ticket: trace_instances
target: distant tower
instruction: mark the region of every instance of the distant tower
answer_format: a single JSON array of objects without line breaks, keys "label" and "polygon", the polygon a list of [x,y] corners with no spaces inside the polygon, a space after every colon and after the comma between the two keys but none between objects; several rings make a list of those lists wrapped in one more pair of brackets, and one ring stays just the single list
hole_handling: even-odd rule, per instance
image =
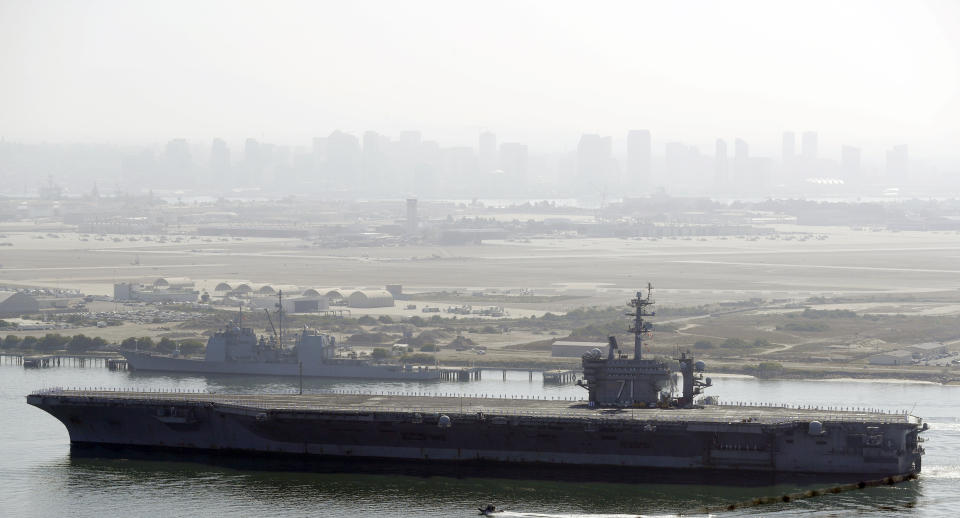
[{"label": "distant tower", "polygon": [[816,160],[818,155],[818,136],[816,132],[809,131],[802,133],[801,154],[803,159],[809,161]]},{"label": "distant tower", "polygon": [[246,138],[244,145],[243,170],[245,183],[254,183],[259,181],[261,172],[264,165],[263,153],[259,143],[256,139],[250,138]]},{"label": "distant tower", "polygon": [[499,167],[507,176],[508,181],[512,182],[516,186],[521,186],[525,183],[526,179],[528,155],[528,149],[526,145],[518,143],[503,142],[500,147]]},{"label": "distant tower", "polygon": [[497,168],[497,140],[496,135],[490,132],[484,132],[479,135],[479,142],[478,155],[480,170],[481,173],[489,173]]},{"label": "distant tower", "polygon": [[212,143],[210,155],[210,170],[214,178],[221,181],[227,178],[229,174],[230,164],[230,152],[225,141],[219,138],[215,138]]},{"label": "distant tower", "polygon": [[412,234],[416,232],[419,225],[418,217],[417,198],[408,198],[406,201],[406,228],[408,233]]},{"label": "distant tower", "polygon": [[841,149],[841,166],[845,179],[849,180],[859,177],[860,171],[861,152],[859,148],[845,145]]},{"label": "distant tower", "polygon": [[577,175],[580,185],[590,185],[602,189],[609,179],[608,177],[611,172],[612,152],[612,140],[610,136],[604,137],[594,134],[583,134],[579,140],[577,155]]},{"label": "distant tower", "polygon": [[630,130],[627,135],[627,161],[626,168],[627,184],[632,183],[639,186],[646,186],[650,184],[651,168],[651,134],[649,130]]},{"label": "distant tower", "polygon": [[723,185],[729,182],[729,168],[727,144],[723,139],[717,139],[716,141],[714,162],[715,182],[718,185]]},{"label": "distant tower", "polygon": [[738,183],[746,182],[749,175],[749,148],[747,142],[740,138],[736,138],[734,142],[734,169],[735,181]]},{"label": "distant tower", "polygon": [[191,157],[188,143],[185,139],[180,138],[169,140],[166,146],[164,155],[165,169],[165,179],[173,183],[171,185],[182,185],[185,183],[190,183],[194,180],[191,175]]},{"label": "distant tower", "polygon": [[787,164],[793,161],[795,157],[795,149],[796,137],[794,132],[790,131],[788,132],[783,132],[782,139],[782,160],[783,164]]},{"label": "distant tower", "polygon": [[908,146],[904,144],[895,146],[886,152],[886,173],[888,178],[892,180],[898,180],[902,181],[907,179],[909,171],[909,159]]}]

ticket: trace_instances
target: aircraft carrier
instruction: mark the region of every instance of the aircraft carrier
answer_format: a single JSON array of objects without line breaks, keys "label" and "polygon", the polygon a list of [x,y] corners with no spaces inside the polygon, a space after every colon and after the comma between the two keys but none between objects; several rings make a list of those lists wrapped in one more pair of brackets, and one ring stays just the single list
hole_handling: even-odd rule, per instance
[{"label": "aircraft carrier", "polygon": [[[498,465],[509,463],[686,470],[710,470],[788,474],[839,474],[878,477],[915,474],[921,470],[923,420],[910,414],[869,411],[834,411],[776,406],[707,405],[694,397],[711,383],[700,374],[704,365],[685,355],[675,359],[642,359],[643,334],[650,329],[644,319],[652,302],[649,292],[632,300],[636,341],[633,359],[621,351],[613,338],[605,359],[598,349],[583,355],[585,398],[495,398],[330,392],[315,394],[226,394],[47,389],[30,394],[26,400],[64,422],[73,444],[147,448],[163,448],[323,458],[391,459],[430,463]],[[677,385],[683,389],[679,395],[671,395]]]}]

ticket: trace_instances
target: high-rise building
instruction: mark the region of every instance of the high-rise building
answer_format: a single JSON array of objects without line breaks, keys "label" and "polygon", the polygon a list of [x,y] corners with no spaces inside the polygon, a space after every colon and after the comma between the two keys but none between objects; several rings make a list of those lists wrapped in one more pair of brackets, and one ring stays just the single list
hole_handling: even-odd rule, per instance
[{"label": "high-rise building", "polygon": [[785,164],[789,164],[795,157],[795,151],[796,137],[794,132],[790,131],[782,133],[782,162]]},{"label": "high-rise building", "polygon": [[818,155],[818,136],[816,132],[810,131],[802,133],[801,152],[802,158],[807,161],[812,161],[817,159]]},{"label": "high-rise building", "polygon": [[609,181],[609,176],[612,171],[612,138],[593,134],[584,134],[579,141],[577,155],[577,177],[581,184],[592,184],[602,186]]},{"label": "high-rise building", "polygon": [[388,154],[390,146],[389,138],[376,132],[368,131],[363,134],[363,141],[361,165],[363,178],[371,185],[379,185],[388,180],[388,169],[389,165]]},{"label": "high-rise building", "polygon": [[859,148],[851,146],[845,145],[841,149],[841,166],[845,179],[850,180],[859,177],[860,171],[861,152]]},{"label": "high-rise building", "polygon": [[490,132],[482,132],[479,136],[478,158],[480,173],[488,173],[497,168],[498,159],[497,156],[497,139],[495,134]]},{"label": "high-rise building", "polygon": [[163,180],[173,185],[182,185],[186,183],[192,183],[193,179],[191,172],[191,156],[188,143],[185,139],[181,138],[169,140],[166,146],[164,154],[164,164],[165,174]]},{"label": "high-rise building", "polygon": [[336,179],[338,183],[351,183],[360,168],[361,156],[359,141],[356,136],[336,130],[327,137],[326,164],[328,177],[332,180]]},{"label": "high-rise building", "polygon": [[738,184],[748,181],[750,174],[750,168],[749,147],[746,141],[740,138],[736,138],[734,142],[734,157],[733,162],[734,168],[734,179]]},{"label": "high-rise building", "polygon": [[909,174],[909,159],[908,146],[905,144],[895,146],[886,152],[886,174],[889,179],[903,181],[907,179]]},{"label": "high-rise building", "polygon": [[515,182],[521,185],[526,181],[528,154],[528,149],[525,144],[505,142],[500,145],[499,167],[507,176],[508,181]]},{"label": "high-rise building", "polygon": [[649,130],[630,130],[627,135],[627,159],[626,170],[627,182],[635,185],[644,186],[649,185],[651,174],[651,165],[652,161],[651,152],[651,134]]},{"label": "high-rise building", "polygon": [[723,139],[717,139],[715,145],[714,168],[714,180],[717,185],[723,185],[729,183],[729,165],[727,145]]},{"label": "high-rise building", "polygon": [[230,151],[225,141],[219,138],[215,138],[212,142],[210,156],[210,169],[213,177],[221,182],[229,177],[230,165]]}]

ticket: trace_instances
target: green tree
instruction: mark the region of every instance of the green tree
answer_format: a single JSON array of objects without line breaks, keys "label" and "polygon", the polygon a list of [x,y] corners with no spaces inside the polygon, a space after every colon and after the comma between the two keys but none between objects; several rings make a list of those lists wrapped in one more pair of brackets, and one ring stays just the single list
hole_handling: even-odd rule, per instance
[{"label": "green tree", "polygon": [[168,337],[163,337],[156,345],[157,351],[166,354],[170,354],[177,350],[177,344]]},{"label": "green tree", "polygon": [[93,348],[94,340],[82,334],[72,336],[66,347],[69,352],[76,353],[80,353],[88,351]]},{"label": "green tree", "polygon": [[39,342],[38,338],[34,336],[25,336],[20,343],[20,348],[26,350],[31,350],[36,349]]},{"label": "green tree", "polygon": [[147,351],[155,349],[155,344],[153,340],[149,337],[142,337],[137,339],[136,344],[137,346],[137,350],[143,351]]},{"label": "green tree", "polygon": [[373,349],[371,353],[371,356],[373,359],[380,360],[387,358],[389,356],[389,352],[387,349],[378,347]]},{"label": "green tree", "polygon": [[132,351],[137,349],[137,339],[134,337],[128,337],[122,341],[120,345],[121,349],[128,350]]},{"label": "green tree", "polygon": [[408,319],[408,323],[409,323],[417,327],[422,327],[426,325],[426,322],[422,317],[418,316],[413,316]]},{"label": "green tree", "polygon": [[48,352],[55,351],[63,349],[70,340],[70,337],[69,337],[54,333],[49,333],[39,340],[36,348],[41,351]]},{"label": "green tree", "polygon": [[378,321],[381,323],[386,324],[390,324],[394,323],[393,319],[390,316],[386,315],[382,315],[378,317]]},{"label": "green tree", "polygon": [[15,335],[10,334],[3,340],[2,347],[5,349],[15,349],[20,347],[21,343],[21,338]]},{"label": "green tree", "polygon": [[714,348],[714,344],[708,340],[698,340],[692,345],[696,349],[710,349]]},{"label": "green tree", "polygon": [[361,325],[373,325],[377,323],[376,318],[375,320],[372,316],[366,315],[363,316],[359,318],[358,317],[357,323]]}]

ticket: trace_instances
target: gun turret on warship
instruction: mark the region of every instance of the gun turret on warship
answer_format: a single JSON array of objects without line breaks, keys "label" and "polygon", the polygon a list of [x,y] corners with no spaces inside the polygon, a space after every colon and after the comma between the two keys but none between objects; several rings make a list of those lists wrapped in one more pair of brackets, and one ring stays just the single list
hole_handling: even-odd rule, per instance
[{"label": "gun turret on warship", "polygon": [[711,382],[702,378],[703,365],[686,355],[670,360],[642,357],[643,334],[650,329],[644,320],[653,301],[648,293],[633,300],[634,358],[626,357],[612,340],[605,359],[599,349],[582,358],[588,399],[551,397],[505,398],[324,392],[309,394],[216,394],[47,389],[28,395],[27,402],[52,414],[67,427],[72,444],[153,449],[173,448],[332,458],[392,459],[430,464],[443,463],[489,468],[492,464],[576,465],[581,478],[634,468],[643,473],[666,468],[700,478],[706,471],[776,474],[807,474],[882,477],[917,474],[921,469],[923,420],[906,412],[822,410],[789,405],[754,406],[699,404],[693,398]]},{"label": "gun turret on warship", "polygon": [[[441,371],[435,366],[421,366],[394,364],[380,364],[364,358],[338,358],[336,337],[304,327],[297,336],[293,348],[284,348],[282,310],[278,310],[279,330],[275,327],[269,313],[267,314],[273,334],[269,337],[257,336],[252,328],[242,326],[242,313],[238,312],[237,318],[215,333],[208,339],[204,359],[194,359],[157,355],[135,351],[122,353],[130,369],[136,371],[156,371],[201,374],[230,374],[354,378],[390,380],[432,380],[441,378]],[[282,308],[282,293],[278,307]]]}]

